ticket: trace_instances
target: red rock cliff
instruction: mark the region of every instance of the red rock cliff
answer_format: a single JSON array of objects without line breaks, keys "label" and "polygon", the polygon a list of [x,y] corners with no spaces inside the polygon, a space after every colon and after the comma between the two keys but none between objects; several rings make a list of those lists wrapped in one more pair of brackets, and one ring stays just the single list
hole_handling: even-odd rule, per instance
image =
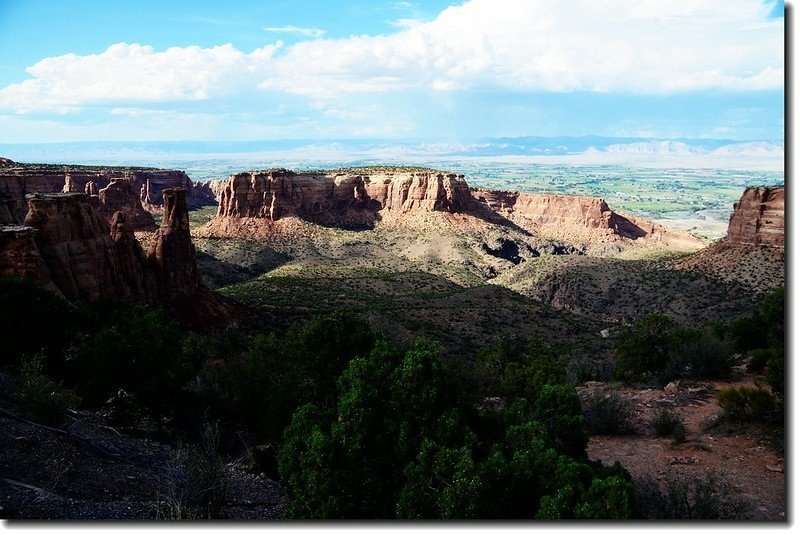
[{"label": "red rock cliff", "polygon": [[726,241],[733,245],[764,245],[783,248],[785,243],[784,234],[784,209],[785,187],[752,187],[746,189],[738,202],[734,204],[730,219]]},{"label": "red rock cliff", "polygon": [[[133,230],[150,230],[155,228],[155,222],[152,214],[144,209],[134,190],[131,179],[123,178],[113,178],[105,188],[100,189],[98,193],[100,214],[111,224],[115,212],[122,212],[125,217],[127,227]],[[87,193],[92,189],[93,181],[86,184]]]},{"label": "red rock cliff", "polygon": [[703,241],[686,233],[675,231],[654,223],[628,215],[623,215],[612,210],[604,200],[595,197],[514,192],[475,189],[471,191],[475,198],[493,211],[526,230],[562,239],[589,242],[604,242],[622,239],[650,241],[688,249],[696,249],[704,245]]},{"label": "red rock cliff", "polygon": [[[162,190],[170,188],[184,188],[191,192],[187,199],[189,207],[197,207],[216,203],[213,194],[193,187],[192,181],[183,171],[148,168],[86,166],[75,165],[23,164],[5,160],[0,166],[0,192],[5,192],[15,199],[17,206],[17,218],[25,218],[26,208],[25,196],[32,193],[89,192],[107,187],[112,179],[125,178],[129,180],[135,194],[143,206],[154,211],[159,211],[162,203]],[[90,181],[95,186],[89,186]]]},{"label": "red rock cliff", "polygon": [[149,264],[154,269],[159,285],[159,293],[162,298],[191,295],[197,292],[202,285],[197,265],[195,248],[191,240],[185,189],[163,189],[164,215],[161,225],[157,231],[147,254]]},{"label": "red rock cliff", "polygon": [[29,211],[23,224],[37,230],[34,240],[55,285],[68,300],[75,302],[87,302],[102,296],[129,297],[121,272],[119,259],[115,251],[108,225],[98,214],[86,194],[78,193],[61,194],[35,194],[28,197]]},{"label": "red rock cliff", "polygon": [[50,277],[50,273],[41,256],[34,238],[37,229],[30,227],[18,225],[0,225],[0,276],[14,275],[31,279],[36,284],[58,292]]},{"label": "red rock cliff", "polygon": [[282,169],[261,172],[236,174],[231,176],[219,195],[218,217],[254,217],[275,220],[288,216],[295,216],[315,220],[331,217],[346,217],[357,212],[380,212],[406,213],[413,210],[458,212],[466,209],[470,201],[469,188],[460,175],[431,172],[308,172],[296,173]]},{"label": "red rock cliff", "polygon": [[[36,194],[28,196],[29,211],[23,225],[2,225],[3,237],[0,245],[0,271],[32,278],[43,285],[51,281],[64,297],[75,303],[89,302],[101,296],[117,297],[130,302],[158,303],[170,306],[172,298],[192,296],[203,290],[189,231],[186,191],[181,189],[164,190],[165,214],[162,224],[153,237],[147,255],[134,236],[125,212],[114,212],[111,226],[99,215],[98,204],[84,193]],[[202,299],[214,301],[206,292]]]}]

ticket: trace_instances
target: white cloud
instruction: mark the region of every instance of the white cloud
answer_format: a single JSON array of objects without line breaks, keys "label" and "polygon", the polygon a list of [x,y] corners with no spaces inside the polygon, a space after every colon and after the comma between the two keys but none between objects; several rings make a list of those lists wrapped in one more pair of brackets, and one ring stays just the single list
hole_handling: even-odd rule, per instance
[{"label": "white cloud", "polygon": [[771,7],[758,0],[669,0],[637,0],[552,2],[547,0],[475,0],[445,9],[435,20],[425,23],[404,21],[400,32],[378,36],[360,36],[296,44],[274,60],[274,74],[261,87],[322,96],[345,92],[386,91],[412,87],[425,87],[440,90],[469,89],[502,89],[516,91],[579,91],[661,93],[711,89],[740,91],[781,88],[783,84],[783,20],[766,20]]},{"label": "white cloud", "polygon": [[296,34],[309,37],[320,38],[327,32],[325,30],[317,28],[301,27],[294,26],[288,25],[290,26],[272,27],[267,27],[262,30],[273,33],[281,33]]},{"label": "white cloud", "polygon": [[122,103],[142,103],[207,100],[236,92],[244,85],[254,85],[257,79],[263,76],[256,67],[265,64],[282,45],[280,41],[245,54],[229,44],[208,48],[195,46],[170,48],[158,53],[150,46],[122,43],[112,45],[102,53],[83,56],[71,54],[47,58],[26,69],[32,78],[0,89],[0,106],[13,109],[18,113],[45,110],[66,113],[77,111],[83,106]]},{"label": "white cloud", "polygon": [[211,48],[193,46],[156,51],[150,46],[119,43],[98,54],[81,56],[70,54],[44,59],[27,69],[30,79],[0,89],[0,107],[20,113],[43,110],[67,114],[87,106],[132,107],[144,103],[205,100],[239,95],[258,89],[329,99],[349,93],[383,93],[419,89],[444,92],[458,90],[497,90],[517,92],[554,92],[583,91],[658,94],[702,90],[744,91],[783,88],[783,19],[767,20],[771,6],[761,0],[626,0],[554,2],[550,0],[474,0],[447,8],[430,22],[405,20],[397,32],[385,35],[322,39],[323,30],[290,26],[265,28],[318,38],[283,47],[281,41],[246,53],[228,44]]}]

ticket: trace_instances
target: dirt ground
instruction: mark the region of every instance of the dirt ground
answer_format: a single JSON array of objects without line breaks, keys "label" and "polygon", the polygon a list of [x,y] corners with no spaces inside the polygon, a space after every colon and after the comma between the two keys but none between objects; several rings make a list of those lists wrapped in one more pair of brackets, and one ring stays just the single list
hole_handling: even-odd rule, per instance
[{"label": "dirt ground", "polygon": [[[628,470],[636,481],[640,482],[648,477],[655,479],[663,489],[667,478],[703,477],[711,469],[727,480],[738,495],[752,505],[752,518],[759,520],[784,520],[786,513],[786,483],[784,470],[783,431],[767,424],[728,424],[715,396],[719,390],[728,386],[753,386],[760,378],[741,372],[730,381],[714,381],[702,382],[676,381],[661,389],[638,390],[624,386],[614,390],[623,398],[632,401],[636,434],[616,436],[592,436],[587,450],[590,458],[608,464],[618,461]],[[677,444],[672,437],[657,437],[650,428],[651,420],[662,407],[672,407],[686,425],[686,440]],[[588,383],[579,389],[584,395],[589,391],[608,387],[599,383]]]}]

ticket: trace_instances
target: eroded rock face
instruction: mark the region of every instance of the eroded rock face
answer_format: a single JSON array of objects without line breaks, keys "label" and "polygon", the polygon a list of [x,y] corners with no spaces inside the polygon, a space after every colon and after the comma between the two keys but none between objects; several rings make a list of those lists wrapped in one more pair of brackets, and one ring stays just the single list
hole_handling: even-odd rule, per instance
[{"label": "eroded rock face", "polygon": [[758,293],[785,285],[786,266],[785,261],[784,208],[785,187],[751,187],[745,189],[739,201],[734,204],[726,237],[696,254],[677,262],[674,266],[677,269],[698,271],[722,280],[742,285]]},{"label": "eroded rock face", "polygon": [[158,296],[158,289],[156,276],[148,267],[147,260],[141,245],[136,239],[124,213],[119,210],[113,214],[110,229],[110,235],[118,259],[122,277],[125,287],[125,292],[132,301],[141,302],[153,302]]},{"label": "eroded rock face", "polygon": [[208,180],[202,183],[195,183],[194,187],[203,191],[205,195],[209,195],[213,197],[216,203],[219,203],[222,196],[222,193],[227,185],[228,180],[219,180],[216,179],[212,180]]},{"label": "eroded rock face", "polygon": [[128,297],[121,273],[118,256],[115,251],[107,223],[102,219],[89,201],[88,196],[82,193],[62,194],[35,194],[28,197],[29,211],[25,219],[25,225],[37,229],[34,240],[55,285],[68,300],[75,302],[87,302],[102,296]]},{"label": "eroded rock face", "polygon": [[[216,203],[210,194],[197,191],[196,196],[191,179],[183,171],[146,168],[85,166],[75,165],[21,164],[5,159],[0,166],[0,191],[10,195],[16,200],[18,220],[24,219],[27,210],[26,195],[37,193],[80,192],[96,194],[98,190],[107,187],[113,178],[126,178],[130,180],[132,188],[144,207],[156,211],[160,210],[162,202],[162,190],[170,188],[186,188],[190,193],[186,200],[190,207],[198,207]],[[94,183],[93,187],[87,184]]]},{"label": "eroded rock face", "polygon": [[355,218],[358,212],[384,212],[404,213],[415,210],[456,212],[465,210],[470,202],[469,187],[460,175],[429,172],[392,172],[371,174],[324,172],[317,173],[307,172],[299,173],[281,169],[254,173],[241,173],[232,175],[219,194],[218,217],[244,217],[267,218],[274,221],[286,216],[296,216],[314,221]]},{"label": "eroded rock face", "polygon": [[0,193],[0,225],[16,225],[18,222],[16,214],[15,202],[13,198],[6,194]]},{"label": "eroded rock face", "polygon": [[24,225],[0,225],[0,274],[14,274],[32,279],[37,284],[52,289],[73,303],[86,303],[103,296],[119,298],[130,303],[143,303],[161,306],[187,325],[213,328],[226,323],[239,313],[203,287],[197,268],[195,250],[190,238],[186,194],[184,189],[166,189],[163,194],[166,212],[161,226],[156,232],[146,255],[136,237],[124,211],[112,213],[110,226],[100,214],[98,199],[82,193],[36,194],[28,197],[29,210]]},{"label": "eroded rock face", "polygon": [[[155,228],[155,222],[152,214],[145,210],[140,202],[138,197],[135,193],[130,179],[124,178],[115,178],[110,180],[109,184],[98,192],[100,213],[111,223],[115,212],[122,212],[125,216],[126,226],[132,230],[149,230]],[[91,183],[87,183],[87,189]]]},{"label": "eroded rock face", "polygon": [[49,271],[42,258],[34,238],[37,229],[28,226],[14,225],[0,225],[0,276],[13,275],[30,279],[37,285],[57,291],[55,286],[52,282]]},{"label": "eroded rock face", "polygon": [[147,254],[148,262],[153,268],[158,281],[160,296],[167,297],[195,294],[202,285],[197,265],[195,248],[191,240],[185,189],[168,189],[163,191],[164,215],[161,225],[157,231]]},{"label": "eroded rock face", "polygon": [[698,249],[706,243],[686,233],[675,231],[643,219],[613,211],[603,199],[593,197],[486,190],[474,189],[472,194],[481,204],[527,231],[571,241],[594,243],[612,242],[622,239],[655,242],[686,249]]},{"label": "eroded rock face", "polygon": [[735,245],[763,245],[784,248],[785,239],[784,234],[784,211],[785,187],[752,187],[746,189],[738,202],[734,204],[734,209],[731,215],[726,239],[728,243]]}]

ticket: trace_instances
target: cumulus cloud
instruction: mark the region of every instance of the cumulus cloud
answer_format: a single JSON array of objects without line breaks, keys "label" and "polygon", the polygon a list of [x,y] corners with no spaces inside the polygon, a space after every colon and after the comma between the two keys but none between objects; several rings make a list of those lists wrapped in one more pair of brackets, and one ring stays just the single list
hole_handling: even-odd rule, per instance
[{"label": "cumulus cloud", "polygon": [[112,45],[102,53],[82,56],[71,54],[43,59],[26,70],[32,77],[20,83],[10,85],[0,90],[0,105],[11,108],[20,113],[45,109],[66,114],[83,106],[133,102],[141,103],[206,100],[238,91],[242,85],[252,84],[260,75],[255,67],[268,61],[282,44],[278,42],[245,54],[229,44],[208,48],[195,46],[170,48],[158,53],[150,46],[122,43]]},{"label": "cumulus cloud", "polygon": [[777,89],[784,85],[783,19],[768,19],[771,6],[761,0],[627,0],[554,2],[550,0],[474,0],[447,8],[429,22],[405,20],[398,31],[384,35],[323,39],[323,30],[290,26],[265,28],[270,31],[317,37],[284,47],[280,41],[246,53],[229,44],[210,48],[193,46],[156,51],[150,46],[119,43],[98,54],[81,56],[70,54],[44,59],[27,69],[30,79],[0,89],[0,107],[21,113],[44,110],[68,113],[93,104],[121,108],[136,103],[214,99],[259,89],[326,99],[346,94],[392,92],[407,90],[497,90],[517,92],[560,92],[581,91],[656,94],[703,90],[743,91]]},{"label": "cumulus cloud", "polygon": [[263,30],[267,32],[276,33],[280,33],[297,34],[303,36],[318,38],[322,37],[327,31],[318,28],[300,27],[288,25],[289,26],[273,27],[265,27]]},{"label": "cumulus cloud", "polygon": [[740,91],[778,88],[783,85],[783,20],[768,20],[770,6],[759,0],[712,0],[700,3],[693,0],[635,0],[554,2],[546,0],[475,0],[445,9],[433,22],[408,24],[398,33],[378,36],[359,36],[298,44],[276,59],[272,76],[261,87],[323,96],[343,92],[386,91],[409,87],[428,87],[439,90],[468,89],[502,89],[516,91],[577,91],[659,93],[713,89]]}]

